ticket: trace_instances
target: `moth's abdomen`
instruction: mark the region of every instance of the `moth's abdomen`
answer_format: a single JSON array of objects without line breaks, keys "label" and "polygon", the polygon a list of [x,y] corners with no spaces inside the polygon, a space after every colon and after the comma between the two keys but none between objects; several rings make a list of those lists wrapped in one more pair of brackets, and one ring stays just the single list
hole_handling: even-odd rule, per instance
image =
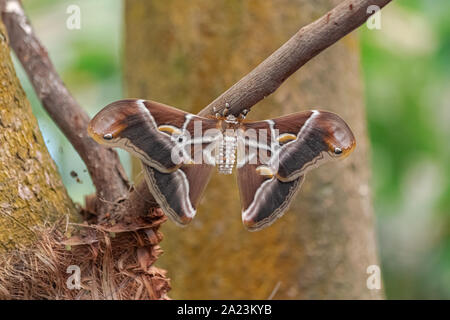
[{"label": "moth's abdomen", "polygon": [[220,143],[218,152],[216,158],[216,163],[218,166],[219,173],[224,174],[231,174],[235,163],[236,157],[237,139],[236,134],[234,130],[226,130],[223,135],[223,138]]}]

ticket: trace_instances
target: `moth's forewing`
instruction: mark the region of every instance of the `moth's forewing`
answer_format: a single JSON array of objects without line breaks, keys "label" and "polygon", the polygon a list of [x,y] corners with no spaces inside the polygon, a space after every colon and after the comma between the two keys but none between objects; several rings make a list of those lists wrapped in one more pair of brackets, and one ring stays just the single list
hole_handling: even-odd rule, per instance
[{"label": "moth's forewing", "polygon": [[[110,104],[100,111],[91,121],[89,127],[89,133],[97,142],[113,147],[119,147],[126,150],[140,159],[148,165],[162,172],[171,172],[179,164],[172,161],[172,150],[175,145],[171,138],[171,135],[163,132],[158,129],[162,121],[167,120],[167,124],[172,125],[179,125],[183,123],[186,113],[180,110],[154,102],[128,99],[114,102]],[[104,139],[108,134],[110,138]]]},{"label": "moth's forewing", "polygon": [[273,120],[275,124],[274,128],[279,130],[280,134],[284,134],[288,133],[296,136],[296,139],[281,145],[278,162],[278,175],[280,179],[290,181],[304,175],[310,170],[333,158],[341,158],[347,156],[355,147],[355,139],[351,130],[344,120],[334,113],[323,111],[308,111],[290,115]]}]

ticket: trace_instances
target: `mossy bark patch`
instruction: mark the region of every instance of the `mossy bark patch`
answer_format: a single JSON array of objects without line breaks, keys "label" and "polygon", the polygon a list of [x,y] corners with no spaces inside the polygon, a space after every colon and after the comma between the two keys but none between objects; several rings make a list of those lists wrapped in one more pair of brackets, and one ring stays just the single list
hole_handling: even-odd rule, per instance
[{"label": "mossy bark patch", "polygon": [[35,240],[33,228],[55,220],[66,215],[74,217],[78,214],[63,185],[57,169],[46,148],[36,119],[32,113],[30,105],[17,77],[11,59],[6,30],[0,21],[0,167],[0,250],[11,249],[18,244],[30,243]]}]

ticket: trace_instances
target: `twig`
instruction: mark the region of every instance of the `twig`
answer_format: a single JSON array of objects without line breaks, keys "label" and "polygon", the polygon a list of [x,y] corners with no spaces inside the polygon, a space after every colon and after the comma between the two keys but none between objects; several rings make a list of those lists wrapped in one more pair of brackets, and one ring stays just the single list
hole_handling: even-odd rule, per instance
[{"label": "twig", "polygon": [[290,39],[270,56],[200,112],[199,115],[213,115],[217,112],[221,113],[227,103],[229,104],[231,113],[237,116],[245,109],[249,111],[256,103],[273,93],[287,78],[315,56],[364,23],[373,12],[368,13],[368,8],[373,5],[382,8],[392,0],[345,0],[332,10],[314,22],[302,28]]},{"label": "twig", "polygon": [[[10,43],[26,72],[41,102],[51,117],[66,136],[79,154],[86,165],[97,191],[98,199],[105,199],[112,202],[127,196],[128,182],[116,152],[112,149],[108,149],[98,144],[89,137],[86,130],[89,122],[89,117],[68,91],[49,58],[46,50],[37,38],[29,21],[26,16],[19,0],[0,0],[0,8],[1,16],[8,32]],[[96,206],[98,213],[105,213],[111,209],[110,204],[103,201],[97,201]]]}]

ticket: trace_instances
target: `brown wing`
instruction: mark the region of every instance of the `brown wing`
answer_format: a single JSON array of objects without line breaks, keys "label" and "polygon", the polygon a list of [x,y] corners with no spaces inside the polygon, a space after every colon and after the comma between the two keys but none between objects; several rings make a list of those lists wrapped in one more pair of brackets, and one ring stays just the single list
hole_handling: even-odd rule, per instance
[{"label": "brown wing", "polygon": [[195,215],[198,204],[210,178],[213,166],[205,165],[182,166],[181,168],[171,173],[162,173],[155,169],[143,163],[143,166],[148,186],[155,199],[163,211],[172,221],[181,226],[188,224],[192,220]]},{"label": "brown wing", "polygon": [[[196,116],[163,104],[151,101],[130,99],[115,102],[105,107],[94,117],[89,126],[89,133],[97,142],[113,147],[121,147],[139,158],[143,162],[147,183],[152,193],[164,212],[178,224],[186,224],[193,218],[198,203],[211,175],[213,165],[206,163],[203,158],[203,151],[208,145],[216,143],[215,137],[220,133],[217,129],[217,120]],[[205,137],[204,133],[209,131],[213,132]]]},{"label": "brown wing", "polygon": [[283,215],[288,208],[303,180],[303,176],[292,181],[286,182],[279,181],[275,176],[262,176],[257,170],[258,165],[244,165],[237,171],[238,184],[240,192],[242,211],[242,221],[249,231],[256,231],[264,228],[270,225]]},{"label": "brown wing", "polygon": [[[238,181],[241,197],[243,222],[249,230],[253,231],[261,229],[271,224],[285,212],[304,179],[305,174],[311,169],[332,158],[347,156],[355,146],[354,136],[347,124],[338,116],[332,113],[323,111],[306,111],[271,120],[243,123],[242,131],[252,130],[261,131],[257,138],[240,139],[241,145],[237,150],[248,154],[238,156]],[[256,144],[258,151],[255,157],[255,149],[251,150]],[[261,158],[260,150],[267,150]]]},{"label": "brown wing", "polygon": [[113,147],[121,147],[139,158],[145,163],[161,172],[172,172],[183,162],[189,160],[179,157],[172,151],[190,149],[189,144],[193,137],[201,135],[203,131],[216,128],[217,124],[216,120],[196,116],[163,104],[151,101],[127,99],[114,102],[104,108],[91,120],[88,130],[90,134],[97,142]]}]

